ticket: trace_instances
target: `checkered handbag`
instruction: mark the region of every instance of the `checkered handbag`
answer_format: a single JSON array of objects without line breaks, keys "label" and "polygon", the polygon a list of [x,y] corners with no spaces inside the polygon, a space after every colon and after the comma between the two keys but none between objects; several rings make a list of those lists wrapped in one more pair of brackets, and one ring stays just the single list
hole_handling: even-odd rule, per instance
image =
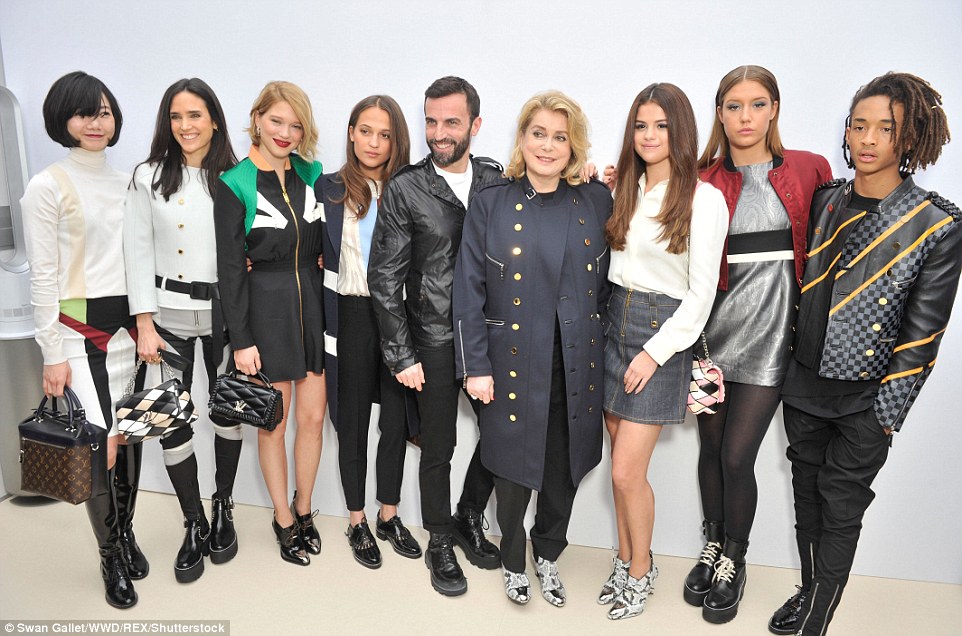
[{"label": "checkered handbag", "polygon": [[688,410],[697,415],[701,413],[713,414],[717,411],[712,407],[724,401],[725,397],[724,379],[722,370],[711,360],[704,331],[702,332],[701,339],[705,355],[704,359],[700,358],[693,351],[692,374],[687,401]]},{"label": "checkered handbag", "polygon": [[267,377],[259,371],[256,376],[261,383],[256,383],[244,377],[238,377],[238,373],[234,368],[226,373],[219,375],[211,392],[208,407],[209,416],[212,422],[224,425],[245,424],[269,431],[273,431],[283,418],[283,397],[281,391],[274,388]]},{"label": "checkered handbag", "polygon": [[143,362],[138,360],[137,366],[126,388],[125,397],[118,401],[115,406],[119,430],[124,436],[128,443],[135,443],[161,436],[168,432],[192,424],[198,417],[189,392],[176,376],[167,359],[174,354],[161,351],[161,376],[163,381],[158,386],[141,391],[134,392],[136,379]]},{"label": "checkered handbag", "polygon": [[65,414],[58,409],[57,398],[51,399],[51,406],[47,408],[47,397],[43,398],[35,411],[19,425],[21,484],[23,490],[73,504],[78,504],[107,491],[107,430],[87,421],[84,410],[78,398],[69,387],[65,387],[63,401],[66,406]]}]

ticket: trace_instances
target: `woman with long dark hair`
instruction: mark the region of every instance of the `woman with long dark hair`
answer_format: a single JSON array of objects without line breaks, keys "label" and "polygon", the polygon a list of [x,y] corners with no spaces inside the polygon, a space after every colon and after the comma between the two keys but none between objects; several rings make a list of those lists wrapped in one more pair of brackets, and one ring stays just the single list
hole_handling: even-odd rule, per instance
[{"label": "woman with long dark hair", "polygon": [[350,521],[346,533],[356,562],[369,568],[378,568],[383,561],[364,512],[368,438],[372,403],[380,403],[378,426],[381,432],[376,457],[377,496],[380,506],[375,528],[378,538],[389,540],[397,554],[414,559],[422,555],[421,547],[401,521],[398,511],[407,437],[406,388],[395,380],[382,359],[379,334],[367,282],[367,267],[380,197],[393,172],[409,163],[410,143],[403,111],[392,97],[374,94],[359,101],[351,111],[346,132],[346,162],[337,173],[322,176],[317,185],[325,208],[324,250],[326,257],[324,295],[327,343],[335,343],[336,350],[326,352],[325,373],[328,385],[329,411],[338,436],[338,462]]},{"label": "woman with long dark hair", "polygon": [[599,604],[613,603],[608,618],[619,619],[641,614],[658,572],[650,552],[654,519],[654,495],[646,474],[661,427],[683,423],[691,368],[690,350],[707,320],[718,281],[718,266],[727,228],[727,213],[722,195],[712,186],[699,184],[696,170],[697,130],[689,100],[677,86],[659,82],[642,89],[629,109],[617,171],[619,186],[615,192],[614,210],[605,230],[612,250],[609,280],[615,285],[608,306],[609,331],[605,349],[605,420],[611,440],[613,489],[619,540],[613,571],[598,597]]},{"label": "woman with long dark hair", "polygon": [[136,358],[136,328],[128,308],[122,237],[125,192],[130,176],[115,170],[106,163],[105,149],[116,144],[124,121],[116,99],[100,79],[77,70],[62,77],[52,84],[43,105],[44,126],[51,139],[70,150],[68,156],[33,176],[21,200],[28,260],[31,268],[31,302],[34,308],[35,337],[43,355],[43,389],[46,396],[61,397],[67,385],[76,393],[90,422],[107,430],[108,492],[90,498],[85,505],[98,545],[107,604],[123,609],[134,606],[139,599],[131,581],[147,575],[148,565],[133,536],[132,521],[140,474],[142,445],[124,445],[117,429],[114,408],[134,370]]},{"label": "woman with long dark hair", "polygon": [[[321,208],[313,189],[323,167],[313,159],[318,136],[309,99],[297,85],[279,81],[266,84],[252,106],[249,133],[252,144],[248,157],[220,177],[214,208],[218,271],[218,284],[237,371],[251,376],[261,370],[283,394],[283,418],[274,431],[258,430],[258,450],[260,465],[274,509],[273,528],[283,560],[300,565],[310,565],[309,554],[320,554],[321,540],[312,519],[311,502],[321,452],[327,396],[324,378],[324,316],[321,297],[322,279],[317,260],[322,250]],[[297,395],[295,411],[297,429],[294,444],[295,495],[288,506],[288,465],[285,438],[295,387]]]},{"label": "woman with long dark hair", "polygon": [[724,75],[716,93],[714,126],[708,143],[698,163],[702,179],[724,193],[730,220],[726,249],[723,253],[717,295],[704,333],[712,358],[724,372],[726,400],[717,406],[715,414],[698,414],[700,449],[698,468],[706,542],[699,560],[685,580],[684,597],[689,604],[701,607],[706,622],[723,623],[735,618],[746,580],[745,559],[757,501],[754,467],[760,445],[778,406],[789,363],[805,255],[809,209],[816,186],[831,179],[831,169],[823,156],[783,148],[779,133],[780,93],[774,75],[761,66],[741,66]]},{"label": "woman with long dark hair", "polygon": [[[139,358],[147,362],[158,363],[160,351],[171,348],[191,363],[183,373],[184,386],[191,389],[197,340],[201,342],[209,391],[223,356],[225,340],[215,268],[213,198],[220,174],[236,165],[223,109],[212,89],[202,79],[179,79],[166,90],[159,107],[149,157],[136,167],[127,197],[124,233],[128,295],[131,314],[137,317]],[[240,425],[228,426],[213,424],[216,471],[210,524],[203,510],[192,441],[193,427],[183,427],[160,440],[166,468],[184,516],[186,533],[174,564],[175,578],[182,583],[196,580],[204,572],[204,557],[209,553],[212,563],[223,563],[235,557],[238,545],[232,517],[232,489],[239,460],[243,434]]]}]

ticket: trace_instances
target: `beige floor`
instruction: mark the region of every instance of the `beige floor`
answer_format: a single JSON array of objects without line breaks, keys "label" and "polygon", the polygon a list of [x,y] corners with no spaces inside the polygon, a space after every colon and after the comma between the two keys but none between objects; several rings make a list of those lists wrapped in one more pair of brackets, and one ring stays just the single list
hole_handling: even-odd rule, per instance
[{"label": "beige floor", "polygon": [[[594,598],[611,565],[608,551],[570,546],[559,564],[570,597],[566,608],[554,609],[536,595],[527,607],[514,606],[504,597],[499,571],[481,571],[464,562],[470,590],[463,598],[443,598],[432,590],[423,560],[407,560],[386,549],[382,569],[370,571],[353,562],[344,534],[344,518],[318,517],[324,552],[307,568],[281,562],[270,528],[269,509],[240,505],[235,512],[240,544],[239,556],[227,565],[210,565],[200,581],[182,586],[175,581],[171,565],[183,535],[176,500],[170,495],[143,493],[135,525],[138,540],[151,562],[151,575],[135,584],[141,600],[132,610],[119,611],[105,605],[92,535],[83,508],[62,504],[26,505],[17,497],[0,503],[0,619],[93,619],[142,620],[171,619],[228,619],[233,636],[284,634],[411,634],[457,633],[466,635],[640,633],[651,635],[765,635],[768,616],[793,592],[797,571],[750,565],[746,595],[736,620],[722,627],[705,623],[698,610],[685,604],[679,591],[692,560],[656,555],[661,574],[644,615],[622,622],[608,621]],[[853,577],[833,625],[832,635],[884,634],[937,636],[962,634],[962,586]],[[414,527],[416,537],[426,544],[426,532]]]}]

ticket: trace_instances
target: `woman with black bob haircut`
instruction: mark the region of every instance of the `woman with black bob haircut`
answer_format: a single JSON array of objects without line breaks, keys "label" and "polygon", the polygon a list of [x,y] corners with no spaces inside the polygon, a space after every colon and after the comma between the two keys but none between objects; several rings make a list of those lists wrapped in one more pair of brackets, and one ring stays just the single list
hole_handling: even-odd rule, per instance
[{"label": "woman with black bob haircut", "polygon": [[409,163],[410,149],[408,129],[400,106],[390,96],[373,95],[363,99],[352,108],[346,130],[346,161],[337,173],[322,176],[317,185],[325,208],[324,252],[326,256],[324,297],[327,343],[336,343],[336,350],[326,349],[325,374],[327,379],[330,415],[338,436],[338,461],[349,518],[347,535],[355,560],[367,568],[378,568],[383,561],[364,512],[368,440],[372,403],[380,403],[378,426],[381,432],[376,456],[377,500],[381,503],[375,529],[379,538],[390,540],[395,551],[406,558],[419,558],[423,552],[398,515],[408,428],[405,387],[395,380],[382,359],[379,333],[367,282],[368,261],[382,192],[395,171]]},{"label": "woman with black bob haircut", "polygon": [[68,385],[80,399],[90,422],[107,430],[108,492],[90,498],[85,505],[98,544],[107,603],[118,608],[132,608],[138,599],[131,580],[145,577],[149,567],[133,536],[132,520],[140,473],[141,445],[124,445],[116,427],[114,404],[121,396],[134,370],[136,355],[136,327],[128,309],[122,238],[125,193],[130,177],[107,165],[104,149],[117,143],[122,123],[121,111],[111,91],[97,78],[79,71],[64,75],[53,84],[43,104],[45,127],[52,140],[70,149],[68,156],[33,176],[21,200],[27,252],[31,270],[31,302],[34,308],[35,336],[44,358],[43,389],[46,396],[60,397]]},{"label": "woman with black bob haircut", "polygon": [[[166,90],[159,108],[149,157],[136,168],[127,196],[124,237],[129,304],[138,326],[138,354],[144,362],[158,363],[160,350],[171,348],[190,362],[183,374],[184,385],[191,389],[197,340],[201,340],[209,392],[223,356],[225,339],[217,279],[212,196],[222,173],[236,164],[222,107],[212,89],[200,78],[180,79]],[[161,439],[164,462],[184,515],[186,531],[183,544],[176,558],[174,572],[179,583],[196,580],[204,571],[204,556],[209,553],[212,563],[225,563],[237,553],[237,540],[232,518],[232,489],[239,460],[243,434],[240,425],[228,426],[213,424],[216,471],[210,525],[206,519],[201,501],[191,427],[184,427]]]}]

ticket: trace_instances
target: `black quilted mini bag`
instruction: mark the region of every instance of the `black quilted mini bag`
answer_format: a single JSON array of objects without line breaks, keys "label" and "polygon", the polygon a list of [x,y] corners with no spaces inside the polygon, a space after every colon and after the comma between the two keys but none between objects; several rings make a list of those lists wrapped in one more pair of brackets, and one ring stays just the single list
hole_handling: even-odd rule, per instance
[{"label": "black quilted mini bag", "polygon": [[208,408],[211,421],[223,425],[246,424],[272,432],[280,422],[283,416],[283,401],[281,391],[274,388],[267,377],[259,371],[256,376],[263,384],[255,383],[235,370],[231,370],[218,376],[210,396]]}]

